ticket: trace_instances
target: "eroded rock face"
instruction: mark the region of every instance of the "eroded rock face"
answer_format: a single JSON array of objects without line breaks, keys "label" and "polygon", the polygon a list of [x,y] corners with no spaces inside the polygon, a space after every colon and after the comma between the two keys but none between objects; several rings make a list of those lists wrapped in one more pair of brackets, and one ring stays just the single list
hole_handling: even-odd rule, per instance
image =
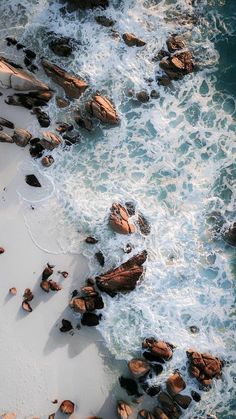
[{"label": "eroded rock face", "polygon": [[132,360],[128,362],[128,365],[129,369],[133,375],[137,378],[142,376],[146,374],[150,371],[150,367],[147,361],[146,361],[142,359],[132,359]]},{"label": "eroded rock face", "polygon": [[129,215],[126,209],[122,205],[118,203],[114,203],[111,208],[111,210],[109,220],[109,224],[112,229],[116,232],[122,234],[130,234],[135,232],[135,227],[129,220]]},{"label": "eroded rock face", "polygon": [[146,45],[146,42],[145,42],[134,35],[135,34],[130,33],[126,33],[122,35],[122,37],[127,46],[131,47],[135,46],[137,47],[141,47]]},{"label": "eroded rock face", "polygon": [[113,297],[120,292],[127,292],[132,291],[135,287],[138,281],[141,277],[144,271],[143,265],[147,257],[147,253],[144,249],[144,251],[134,256],[124,263],[115,269],[108,272],[96,278],[96,283],[99,289]]},{"label": "eroded rock face", "polygon": [[91,115],[97,118],[101,121],[107,123],[116,124],[120,121],[119,120],[116,109],[115,108],[112,104],[106,97],[99,95],[95,95],[91,101],[86,104],[86,108]]},{"label": "eroded rock face", "polygon": [[157,361],[163,362],[163,360],[166,361],[171,359],[173,355],[173,352],[174,346],[169,343],[163,341],[159,341],[154,338],[150,337],[152,338],[147,338],[143,341],[142,345],[143,349],[147,349],[148,351],[154,358]]},{"label": "eroded rock face", "polygon": [[15,143],[16,144],[21,147],[25,147],[31,139],[32,138],[32,134],[28,131],[24,129],[16,128],[13,135],[13,139]]},{"label": "eroded rock face", "polygon": [[67,72],[61,68],[54,64],[43,58],[41,62],[46,73],[55,83],[61,86],[64,90],[67,96],[71,97],[76,99],[80,97],[85,90],[87,89],[88,85],[86,82],[79,78]]},{"label": "eroded rock face", "polygon": [[189,360],[189,368],[190,374],[194,376],[203,386],[211,386],[213,378],[220,378],[222,374],[223,362],[219,358],[215,357],[210,354],[206,353],[195,352],[195,351],[191,349],[187,351],[187,355]]},{"label": "eroded rock face", "polygon": [[122,419],[126,419],[131,416],[133,412],[133,408],[130,405],[123,401],[119,401],[117,405],[117,413],[119,418]]},{"label": "eroded rock face", "polygon": [[38,80],[33,76],[29,74],[25,71],[20,69],[17,69],[10,64],[4,57],[0,57],[0,87],[5,88],[10,88],[21,91],[27,91],[29,90],[34,91],[49,90],[48,86],[44,83]]}]

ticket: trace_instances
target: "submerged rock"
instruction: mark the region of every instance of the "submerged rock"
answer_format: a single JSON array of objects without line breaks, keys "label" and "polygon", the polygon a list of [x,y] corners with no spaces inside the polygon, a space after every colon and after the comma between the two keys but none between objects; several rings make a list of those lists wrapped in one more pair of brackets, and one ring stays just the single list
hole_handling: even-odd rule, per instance
[{"label": "submerged rock", "polygon": [[85,239],[86,243],[91,244],[96,244],[98,241],[96,238],[89,236]]},{"label": "submerged rock", "polygon": [[74,413],[75,407],[74,403],[73,402],[69,400],[66,400],[62,402],[60,406],[60,410],[62,413],[70,415]]},{"label": "submerged rock", "polygon": [[159,361],[163,362],[171,359],[173,355],[173,351],[174,347],[172,344],[162,341],[159,341],[152,337],[151,338],[147,338],[143,341],[142,345],[143,349],[148,349],[148,352],[154,357],[153,360]]},{"label": "submerged rock", "polygon": [[14,132],[13,137],[12,137],[15,143],[16,144],[21,147],[25,147],[31,139],[32,138],[32,134],[28,131],[24,129],[17,128]]},{"label": "submerged rock", "polygon": [[204,386],[211,386],[213,378],[220,378],[222,374],[223,362],[218,358],[207,353],[201,353],[190,349],[186,352],[189,360],[189,368],[190,374],[196,378]]},{"label": "submerged rock", "polygon": [[140,397],[141,395],[138,390],[138,386],[135,380],[121,376],[119,379],[120,386],[126,390],[127,394],[131,396],[135,396]]},{"label": "submerged rock", "polygon": [[105,259],[103,253],[100,251],[95,253],[95,257],[100,265],[103,267],[105,264]]},{"label": "submerged rock", "polygon": [[166,385],[167,385],[167,389],[170,394],[173,395],[177,394],[185,389],[186,387],[185,381],[183,379],[180,373],[178,372],[174,372],[176,373],[171,374],[167,380]]},{"label": "submerged rock", "polygon": [[98,325],[101,318],[101,315],[98,315],[94,313],[89,312],[85,312],[82,316],[82,317],[81,321],[82,325],[91,327],[96,326]]},{"label": "submerged rock", "polygon": [[81,110],[77,110],[74,117],[75,121],[80,127],[85,129],[89,131],[91,131],[93,127],[92,120],[82,115],[83,114],[79,111]]},{"label": "submerged rock", "polygon": [[54,159],[53,156],[49,155],[45,156],[44,156],[41,161],[42,165],[45,167],[49,167],[54,163]]},{"label": "submerged rock", "polygon": [[101,16],[96,16],[95,19],[97,23],[105,27],[112,27],[115,23],[115,21],[106,17],[107,16],[99,15]]},{"label": "submerged rock", "polygon": [[28,185],[35,187],[41,187],[41,185],[37,178],[34,174],[29,174],[31,175],[26,175],[25,180]]},{"label": "submerged rock", "polygon": [[85,90],[87,89],[88,85],[86,82],[76,76],[69,73],[64,70],[56,65],[43,58],[42,60],[42,64],[45,71],[48,76],[57,84],[61,86],[64,90],[67,96],[71,97],[76,99],[80,97]]},{"label": "submerged rock", "polygon": [[34,90],[38,91],[45,90],[49,90],[48,86],[23,70],[17,69],[10,64],[4,57],[0,57],[0,87],[5,88],[10,88],[21,91]]},{"label": "submerged rock", "polygon": [[110,227],[116,232],[122,234],[130,234],[135,232],[135,227],[129,220],[129,215],[125,207],[118,203],[113,203],[113,204],[110,211],[109,222]]},{"label": "submerged rock", "polygon": [[128,367],[131,373],[137,378],[142,376],[146,374],[150,371],[150,367],[147,361],[146,361],[142,359],[137,359],[135,358],[128,362]]},{"label": "submerged rock", "polygon": [[147,253],[144,249],[144,251],[136,255],[131,258],[126,262],[122,264],[117,268],[97,277],[96,279],[96,283],[99,289],[113,297],[120,292],[127,292],[132,291],[135,287],[138,281],[141,277],[144,271],[143,265],[147,257]]},{"label": "submerged rock", "polygon": [[137,47],[141,47],[146,45],[146,42],[145,42],[134,35],[135,34],[130,33],[126,33],[122,35],[122,37],[127,46],[131,47],[135,46]]},{"label": "submerged rock", "polygon": [[119,418],[122,419],[126,419],[131,416],[133,412],[133,408],[127,403],[123,401],[119,401],[117,404],[117,413]]},{"label": "submerged rock", "polygon": [[14,141],[10,135],[4,132],[0,132],[0,142],[7,143],[14,143]]},{"label": "submerged rock", "polygon": [[236,246],[236,222],[235,222],[224,232],[223,237],[223,239],[229,244],[232,246]]},{"label": "submerged rock", "polygon": [[70,56],[73,50],[71,43],[71,39],[67,37],[59,37],[61,38],[56,38],[52,40],[49,44],[50,49],[57,55],[61,57],[66,57]]},{"label": "submerged rock", "polygon": [[90,113],[93,116],[97,118],[101,121],[107,123],[116,124],[120,121],[119,120],[116,109],[115,108],[112,104],[106,97],[99,95],[95,95],[91,101],[86,104],[86,108]]}]

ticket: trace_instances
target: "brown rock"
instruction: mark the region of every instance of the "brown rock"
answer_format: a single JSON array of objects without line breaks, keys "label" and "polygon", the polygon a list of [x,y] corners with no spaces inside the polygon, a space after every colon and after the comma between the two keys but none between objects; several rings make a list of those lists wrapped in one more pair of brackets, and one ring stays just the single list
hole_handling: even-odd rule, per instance
[{"label": "brown rock", "polygon": [[42,165],[45,167],[49,167],[54,163],[54,159],[53,156],[49,155],[45,156],[44,156],[41,161]]},{"label": "brown rock", "polygon": [[96,22],[102,26],[107,27],[111,27],[115,24],[114,20],[107,18],[106,16],[100,15],[101,16],[96,16],[95,18]]},{"label": "brown rock", "polygon": [[70,303],[70,306],[75,312],[84,313],[87,311],[85,299],[80,297],[76,297],[72,299]]},{"label": "brown rock", "polygon": [[71,97],[72,98],[79,98],[86,89],[87,89],[88,85],[86,82],[75,76],[67,72],[61,68],[43,58],[42,60],[42,64],[45,71],[48,76],[57,84],[61,86],[64,90],[67,96]]},{"label": "brown rock", "polygon": [[139,411],[138,414],[137,419],[156,419],[156,418],[152,413],[148,411],[143,409],[144,410]]},{"label": "brown rock", "polygon": [[4,132],[0,132],[0,142],[7,143],[14,143],[14,141],[10,135]]},{"label": "brown rock", "polygon": [[132,415],[133,411],[132,407],[130,405],[123,401],[119,401],[117,404],[117,413],[119,418],[122,419],[126,419]]},{"label": "brown rock", "polygon": [[10,121],[4,118],[0,117],[0,126],[2,126],[6,127],[10,129],[14,129],[14,124]]},{"label": "brown rock", "polygon": [[28,288],[26,288],[24,292],[23,296],[26,302],[27,301],[32,301],[34,297],[32,291]]},{"label": "brown rock", "polygon": [[155,418],[158,419],[170,419],[163,411],[161,408],[157,407],[154,410]]},{"label": "brown rock", "polygon": [[131,223],[129,221],[129,215],[126,209],[122,205],[118,203],[114,203],[112,206],[110,211],[109,222],[110,227],[116,232],[120,234],[130,234],[135,232],[135,226]]},{"label": "brown rock", "polygon": [[28,312],[32,312],[33,311],[28,301],[23,301],[22,304],[23,311],[24,310]]},{"label": "brown rock", "polygon": [[55,417],[55,413],[53,413],[49,415],[48,418],[49,419],[54,419]]},{"label": "brown rock", "polygon": [[50,290],[50,286],[49,281],[45,280],[42,280],[40,284],[40,286],[42,289],[44,291],[48,293]]},{"label": "brown rock", "polygon": [[131,47],[135,46],[137,47],[141,47],[146,45],[146,42],[136,37],[134,34],[130,33],[126,33],[122,35],[122,37],[127,46]]},{"label": "brown rock", "polygon": [[128,362],[128,365],[129,369],[133,375],[137,378],[142,376],[149,372],[150,371],[150,367],[147,361],[146,361],[142,359],[132,359],[132,360]]},{"label": "brown rock", "polygon": [[62,287],[56,282],[51,280],[47,281],[49,282],[50,289],[53,291],[58,291],[62,289]]},{"label": "brown rock", "polygon": [[74,403],[73,402],[69,400],[65,400],[65,402],[64,400],[60,406],[60,410],[62,413],[70,415],[74,413],[75,407]]},{"label": "brown rock", "polygon": [[65,271],[61,271],[59,272],[63,277],[64,278],[66,279],[69,275],[69,273]]},{"label": "brown rock", "polygon": [[183,379],[180,373],[178,372],[174,372],[176,373],[171,374],[168,379],[166,383],[168,392],[172,395],[178,394],[179,392],[183,391],[186,387],[185,381]]},{"label": "brown rock", "polygon": [[169,360],[172,358],[174,346],[169,343],[163,341],[159,341],[154,338],[150,337],[152,338],[147,338],[143,341],[142,346],[144,349],[148,349],[151,354],[159,360],[159,359],[164,360]]},{"label": "brown rock", "polygon": [[0,247],[0,254],[3,254],[5,251],[6,250],[2,247]]},{"label": "brown rock", "polygon": [[181,78],[185,75],[190,73],[193,72],[194,67],[193,62],[193,57],[190,51],[186,51],[182,52],[178,52],[173,55],[172,56],[163,58],[161,62],[160,63],[160,67],[166,72],[167,76],[171,79],[177,80]]},{"label": "brown rock", "polygon": [[135,287],[138,281],[141,277],[144,271],[143,265],[146,260],[147,256],[147,252],[143,251],[129,259],[128,261],[122,264],[117,268],[97,277],[96,279],[96,283],[99,289],[105,292],[111,296],[115,296],[119,292],[127,292],[132,291]]},{"label": "brown rock", "polygon": [[58,108],[63,108],[68,107],[70,103],[69,100],[66,99],[58,96],[56,98],[56,103]]},{"label": "brown rock", "polygon": [[42,279],[45,280],[47,280],[53,273],[53,269],[48,263],[47,265],[43,271],[42,275]]},{"label": "brown rock", "polygon": [[12,295],[16,295],[17,293],[17,289],[14,287],[13,287],[9,289],[9,291]]},{"label": "brown rock", "polygon": [[171,83],[171,79],[167,76],[161,76],[160,78],[159,76],[157,80],[159,85],[165,86],[169,86]]},{"label": "brown rock", "polygon": [[147,91],[141,91],[137,93],[136,96],[137,100],[143,103],[145,103],[149,101],[150,99],[149,95]]},{"label": "brown rock", "polygon": [[183,38],[181,36],[177,35],[174,35],[169,38],[168,39],[166,43],[167,43],[168,51],[171,53],[173,53],[179,50],[186,48],[186,45]]},{"label": "brown rock", "polygon": [[215,357],[210,354],[206,353],[195,352],[195,351],[191,349],[187,351],[187,355],[189,360],[189,369],[191,374],[196,378],[205,386],[210,386],[213,378],[221,378],[222,372],[223,362],[219,358]]},{"label": "brown rock", "polygon": [[91,131],[93,127],[93,125],[91,119],[88,118],[81,114],[80,110],[77,110],[74,117],[75,121],[80,127],[85,129],[89,131]]},{"label": "brown rock", "polygon": [[89,236],[85,239],[86,243],[91,244],[96,244],[98,241],[96,238]]},{"label": "brown rock", "polygon": [[13,138],[14,143],[21,147],[25,147],[31,139],[32,138],[32,134],[28,131],[24,129],[16,128],[18,129],[15,129],[12,139]]},{"label": "brown rock", "polygon": [[45,149],[52,150],[57,147],[62,143],[62,141],[60,137],[54,133],[50,131],[46,131],[44,132],[43,133],[43,138],[40,142],[40,143]]},{"label": "brown rock", "polygon": [[157,397],[160,404],[164,411],[168,416],[171,419],[178,419],[181,415],[182,414],[181,410],[178,405],[174,401],[167,393],[162,392],[160,393],[159,393]]},{"label": "brown rock", "polygon": [[190,396],[186,395],[177,394],[174,398],[174,399],[178,404],[181,408],[186,409],[187,409],[192,401],[192,398]]},{"label": "brown rock", "polygon": [[112,104],[106,97],[99,95],[95,95],[91,101],[86,104],[86,108],[91,114],[93,116],[106,123],[117,124],[119,120],[115,107]]}]

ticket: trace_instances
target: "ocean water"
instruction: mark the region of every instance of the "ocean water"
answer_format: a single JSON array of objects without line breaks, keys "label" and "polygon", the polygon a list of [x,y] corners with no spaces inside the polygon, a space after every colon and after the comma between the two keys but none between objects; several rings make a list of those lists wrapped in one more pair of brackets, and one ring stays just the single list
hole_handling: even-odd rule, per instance
[{"label": "ocean water", "polygon": [[[235,218],[235,180],[236,176],[235,151],[236,114],[235,105],[235,31],[236,1],[141,0],[111,1],[105,15],[116,20],[115,29],[121,34],[128,31],[136,34],[147,42],[146,48],[129,48],[107,28],[99,26],[94,19],[101,11],[66,12],[63,3],[45,0],[12,0],[7,4],[0,0],[1,41],[0,52],[20,63],[24,56],[12,47],[6,49],[5,35],[14,35],[23,43],[37,52],[38,62],[43,55],[63,67],[78,74],[89,82],[89,88],[80,100],[72,102],[69,108],[58,111],[53,98],[48,108],[54,129],[56,121],[72,122],[74,107],[81,106],[97,91],[112,99],[122,120],[118,126],[111,128],[97,122],[92,134],[79,129],[80,142],[71,147],[54,150],[55,164],[44,171],[38,161],[22,161],[21,174],[34,170],[44,187],[33,192],[24,184],[17,193],[25,209],[25,220],[32,238],[39,247],[54,253],[70,252],[76,254],[83,253],[89,260],[90,276],[94,276],[123,262],[144,248],[148,250],[145,279],[131,294],[113,298],[105,297],[105,307],[99,329],[111,354],[118,359],[127,360],[140,353],[141,341],[146,336],[155,336],[177,345],[173,360],[165,365],[164,373],[156,380],[162,383],[172,370],[179,367],[186,380],[188,391],[198,388],[197,382],[188,376],[186,350],[191,347],[197,350],[210,352],[228,361],[221,380],[215,380],[211,391],[202,393],[202,403],[192,405],[183,415],[184,418],[205,418],[209,412],[221,419],[236,418],[235,385],[235,289],[236,259],[235,250],[221,239],[220,231],[227,227]],[[194,55],[199,70],[167,88],[157,85],[156,78],[160,71],[158,62],[152,60],[172,33],[181,33]],[[137,233],[129,237],[118,235],[110,231],[107,224],[110,206],[115,201],[132,201],[151,223],[151,234],[145,237]],[[77,39],[78,45],[71,58],[61,58],[54,55],[48,47],[48,31]],[[142,105],[126,95],[130,88],[136,91],[157,89],[160,97]],[[93,256],[100,249],[105,257],[105,268],[101,268]],[[96,246],[85,245],[84,240],[90,234],[100,239]],[[37,137],[41,130],[35,121],[28,129]],[[129,242],[133,247],[132,254],[126,255],[122,249]],[[197,325],[201,331],[193,336],[189,331],[190,325]],[[37,76],[47,82],[47,76],[40,69]],[[53,247],[48,248],[48,236],[53,239]],[[52,85],[60,93],[60,89]]]}]

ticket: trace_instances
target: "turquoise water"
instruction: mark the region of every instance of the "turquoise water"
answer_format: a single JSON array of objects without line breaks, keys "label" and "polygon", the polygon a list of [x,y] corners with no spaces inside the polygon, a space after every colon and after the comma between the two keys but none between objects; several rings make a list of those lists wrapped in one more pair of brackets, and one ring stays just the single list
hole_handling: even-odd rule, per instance
[{"label": "turquoise water", "polygon": [[[174,368],[180,368],[190,389],[197,389],[197,383],[187,375],[185,351],[190,347],[215,354],[229,361],[222,380],[215,381],[211,392],[202,394],[202,403],[191,407],[182,417],[189,418],[205,418],[208,412],[222,418],[235,418],[235,250],[222,241],[216,222],[219,218],[223,229],[235,218],[235,81],[233,72],[235,64],[233,27],[235,20],[235,2],[196,2],[194,9],[184,1],[113,1],[106,14],[117,21],[115,28],[120,33],[131,30],[147,41],[147,46],[139,50],[126,48],[123,43],[109,34],[109,30],[97,25],[93,18],[100,12],[72,13],[66,14],[60,10],[61,4],[40,0],[34,2],[34,8],[25,0],[20,7],[13,0],[11,16],[12,29],[6,28],[4,33],[17,36],[38,52],[38,56],[46,56],[58,64],[78,73],[89,82],[90,87],[78,103],[72,104],[69,110],[58,111],[53,101],[48,107],[53,120],[72,121],[73,105],[81,105],[97,90],[110,97],[115,104],[121,119],[120,125],[113,128],[104,127],[98,123],[91,135],[80,129],[81,143],[67,150],[54,150],[55,165],[42,172],[39,162],[32,163],[45,187],[29,195],[24,186],[20,191],[25,206],[26,222],[33,238],[40,247],[57,253],[66,252],[83,253],[88,257],[91,276],[100,273],[101,268],[94,259],[95,251],[102,250],[105,256],[105,271],[127,259],[122,247],[129,242],[133,247],[133,254],[146,247],[150,256],[147,263],[145,279],[135,291],[128,295],[111,299],[105,297],[106,307],[99,328],[110,351],[116,358],[127,360],[139,352],[141,339],[150,334],[178,345],[174,356],[158,380],[163,381]],[[151,59],[164,45],[169,33],[182,33],[195,58],[200,70],[175,83],[169,88],[158,86],[155,80],[160,66]],[[107,228],[107,220],[111,203],[118,200],[135,202],[138,208],[148,219],[152,228],[151,235],[144,237],[137,233],[128,238],[116,235]],[[71,59],[63,59],[53,56],[47,44],[47,30],[76,38],[81,44]],[[145,104],[140,104],[126,96],[130,87],[136,91],[157,89],[160,97]],[[84,238],[89,234],[99,237],[99,244],[92,248],[84,244]],[[189,333],[189,326],[194,324],[200,328],[200,333],[194,336]],[[0,2],[3,26],[9,10]],[[28,127],[38,137],[39,128],[35,123]],[[47,248],[48,233],[54,240],[53,248]],[[186,14],[193,16],[196,20],[186,22]],[[36,211],[29,210],[31,202],[35,205]],[[47,81],[46,76],[40,71],[39,76]],[[22,170],[29,170],[23,165]]]}]

